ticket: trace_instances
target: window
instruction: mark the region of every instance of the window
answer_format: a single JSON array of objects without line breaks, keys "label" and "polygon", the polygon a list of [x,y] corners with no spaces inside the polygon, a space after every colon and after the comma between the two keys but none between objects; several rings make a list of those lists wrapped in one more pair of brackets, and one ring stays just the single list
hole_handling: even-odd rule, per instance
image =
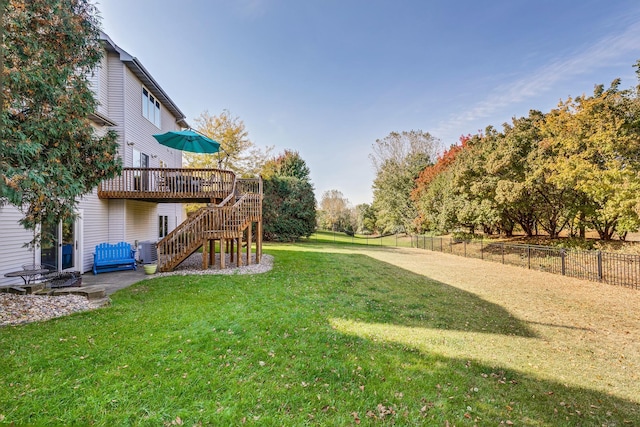
[{"label": "window", "polygon": [[168,216],[164,215],[160,215],[159,218],[159,231],[158,236],[159,238],[163,238],[167,236],[168,234]]},{"label": "window", "polygon": [[[136,170],[134,173],[134,190],[138,191],[142,190],[147,191],[150,187],[149,179],[150,181],[150,175],[148,171],[143,171]],[[134,148],[133,151],[132,166],[135,168],[142,168],[144,169],[149,168],[149,156],[145,154]]]},{"label": "window", "polygon": [[138,150],[134,148],[133,151],[132,166],[135,168],[149,168],[149,155],[142,153]]},{"label": "window", "polygon": [[160,103],[147,89],[143,87],[142,90],[142,115],[157,126],[160,129]]}]

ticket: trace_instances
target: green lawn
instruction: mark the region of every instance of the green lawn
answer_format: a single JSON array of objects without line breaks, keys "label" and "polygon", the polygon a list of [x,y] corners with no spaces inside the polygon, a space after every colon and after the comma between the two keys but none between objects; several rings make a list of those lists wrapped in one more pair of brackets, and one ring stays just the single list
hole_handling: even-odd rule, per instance
[{"label": "green lawn", "polygon": [[536,334],[503,307],[486,301],[472,294],[358,253],[342,253],[331,244],[266,245],[266,252],[276,257],[273,271],[253,276],[176,276],[147,280],[115,294],[110,307],[41,323],[0,329],[0,422],[42,425],[258,425],[446,425],[531,426],[640,425],[639,403],[598,391],[563,384],[467,358],[444,357],[398,340],[369,338],[357,332],[357,325],[388,325],[403,329],[422,328],[452,332],[531,338]]},{"label": "green lawn", "polygon": [[348,244],[356,244],[368,246],[380,246],[403,247],[411,247],[411,237],[403,234],[398,234],[383,236],[378,236],[358,235],[350,236],[343,232],[335,232],[323,230],[318,230],[307,239],[303,241],[314,243]]}]

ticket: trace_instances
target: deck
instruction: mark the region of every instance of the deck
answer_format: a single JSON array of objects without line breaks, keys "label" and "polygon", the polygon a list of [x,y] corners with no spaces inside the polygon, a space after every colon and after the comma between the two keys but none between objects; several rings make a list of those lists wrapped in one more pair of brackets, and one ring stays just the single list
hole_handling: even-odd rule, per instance
[{"label": "deck", "polygon": [[98,196],[102,199],[129,199],[160,203],[215,203],[221,201],[234,191],[235,175],[232,171],[217,169],[158,168],[123,168],[121,175],[112,179],[103,181],[98,188]]},{"label": "deck", "polygon": [[[207,269],[210,263],[215,261],[215,242],[219,240],[219,247],[230,251],[233,258],[233,247],[236,243],[237,266],[241,263],[240,251],[246,234],[247,261],[251,259],[250,254],[253,234],[252,227],[256,223],[256,260],[259,264],[262,251],[262,204],[263,190],[261,178],[247,179],[237,179],[233,171],[217,169],[162,168],[124,168],[120,176],[102,182],[98,188],[98,196],[102,199],[125,199],[161,203],[204,203],[208,204],[188,217],[165,237],[157,243],[158,255],[158,267],[160,271],[171,271],[196,250],[203,248],[203,269]],[[220,256],[220,268],[224,268],[225,257]],[[231,249],[227,248],[229,242]]]}]

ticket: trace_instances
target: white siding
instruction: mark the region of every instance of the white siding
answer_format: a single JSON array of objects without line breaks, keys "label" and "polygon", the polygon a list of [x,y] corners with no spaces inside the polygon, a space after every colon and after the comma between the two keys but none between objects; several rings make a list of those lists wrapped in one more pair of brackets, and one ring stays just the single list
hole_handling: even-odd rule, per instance
[{"label": "white siding", "polygon": [[97,66],[93,74],[88,77],[91,85],[91,88],[98,103],[97,112],[108,117],[109,115],[108,101],[109,93],[108,64],[108,56],[107,51],[103,49],[103,56]]},{"label": "white siding", "polygon": [[108,204],[108,222],[109,226],[108,231],[108,239],[107,243],[117,243],[125,240],[126,227],[125,218],[125,200],[110,200]]},{"label": "white siding", "polygon": [[81,198],[78,207],[83,213],[83,221],[82,219],[83,228],[82,232],[84,252],[82,255],[82,271],[91,271],[93,263],[93,254],[97,245],[101,243],[109,241],[109,202],[98,198],[96,189],[92,193]]},{"label": "white siding", "polygon": [[126,152],[123,147],[126,147],[125,140],[126,136],[125,131],[125,127],[124,104],[123,100],[124,94],[124,71],[126,67],[120,60],[118,54],[112,53],[107,54],[109,90],[108,102],[109,118],[117,124],[112,129],[118,133],[118,141],[120,145],[119,152],[123,160],[123,164],[127,166],[126,159],[124,156]]},{"label": "white siding", "polygon": [[108,56],[105,50],[103,57],[100,62],[98,70],[98,99],[99,103],[98,112],[108,117],[110,116],[109,111],[109,65]]},{"label": "white siding", "polygon": [[136,241],[147,241],[145,240],[157,241],[157,216],[158,218],[157,204],[153,203],[127,200],[126,203],[126,237],[124,240],[132,244]]},{"label": "white siding", "polygon": [[[182,204],[163,204],[158,204],[157,216],[163,215],[168,217],[168,231],[170,232],[175,229],[177,225],[184,221],[184,218],[186,218],[184,207]],[[158,231],[159,227],[158,219],[156,216],[155,225],[156,229],[155,233],[155,237],[152,241],[159,241]]]},{"label": "white siding", "polygon": [[132,166],[132,160],[133,148],[150,156],[150,167],[158,167],[160,159],[167,163],[168,167],[177,168],[182,166],[181,152],[161,145],[153,138],[153,134],[160,134],[172,130],[178,129],[175,118],[161,103],[161,128],[159,128],[142,115],[142,90],[143,86],[139,79],[127,68],[125,74],[125,103],[124,110],[127,122],[125,130],[126,142],[125,166]]},{"label": "white siding", "polygon": [[[22,265],[34,263],[33,258],[33,253],[23,246],[33,238],[32,232],[24,230],[18,222],[22,215],[18,209],[10,205],[0,206],[0,234],[1,238],[0,249],[0,286],[14,284],[23,284],[22,278],[5,278],[4,273],[22,269]],[[40,253],[36,253],[38,260]]]}]

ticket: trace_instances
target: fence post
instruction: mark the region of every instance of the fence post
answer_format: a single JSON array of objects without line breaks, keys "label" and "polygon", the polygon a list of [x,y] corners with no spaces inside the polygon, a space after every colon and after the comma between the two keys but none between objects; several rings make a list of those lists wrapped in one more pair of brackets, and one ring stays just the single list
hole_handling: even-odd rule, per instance
[{"label": "fence post", "polygon": [[603,252],[599,251],[597,253],[597,260],[598,276],[598,280],[601,281],[603,280],[602,263],[602,253]]},{"label": "fence post", "polygon": [[504,256],[505,252],[504,249],[505,245],[504,243],[501,243],[502,262],[504,265],[505,261]]},{"label": "fence post", "polygon": [[564,276],[566,273],[566,254],[564,249],[561,249],[560,253],[561,255],[561,274]]},{"label": "fence post", "polygon": [[531,248],[528,244],[527,247],[527,251],[528,265],[528,269],[531,269]]},{"label": "fence post", "polygon": [[467,255],[466,246],[466,241],[467,240],[463,241],[464,251],[464,257],[468,256]]},{"label": "fence post", "polygon": [[480,240],[481,252],[481,259],[484,259],[483,248],[483,240]]}]

